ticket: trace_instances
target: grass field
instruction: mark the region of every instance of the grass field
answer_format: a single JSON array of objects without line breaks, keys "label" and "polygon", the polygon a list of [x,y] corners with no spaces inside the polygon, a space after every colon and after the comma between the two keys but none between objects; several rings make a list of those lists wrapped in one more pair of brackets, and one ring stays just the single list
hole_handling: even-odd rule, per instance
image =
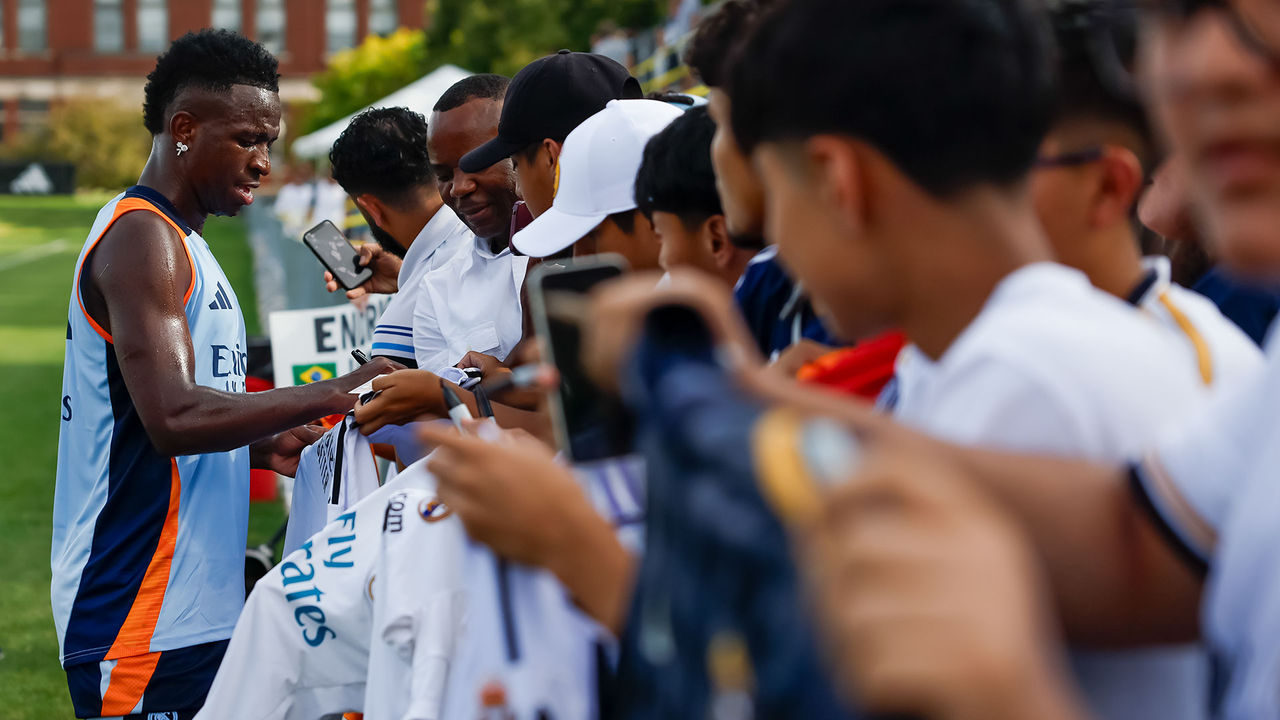
[{"label": "grass field", "polygon": [[[0,625],[0,716],[8,720],[43,720],[73,717],[65,679],[58,662],[58,651],[49,602],[49,554],[63,352],[72,269],[86,234],[106,196],[27,198],[0,195],[0,405],[7,413],[0,435]],[[252,280],[251,256],[240,220],[212,218],[205,228],[205,235],[239,296],[250,334],[260,332]],[[284,516],[278,503],[256,503],[251,511],[250,543],[264,542]]]}]

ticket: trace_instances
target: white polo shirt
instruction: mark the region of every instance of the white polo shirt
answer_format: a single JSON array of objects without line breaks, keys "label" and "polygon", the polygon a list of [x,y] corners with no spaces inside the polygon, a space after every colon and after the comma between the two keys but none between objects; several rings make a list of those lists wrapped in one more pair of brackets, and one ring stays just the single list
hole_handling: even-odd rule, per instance
[{"label": "white polo shirt", "polygon": [[445,264],[466,245],[472,234],[452,209],[443,205],[423,227],[407,250],[398,277],[399,291],[392,297],[375,326],[372,342],[372,355],[388,357],[411,367],[416,367],[413,337],[413,319],[416,306],[422,297],[420,280],[429,271]]},{"label": "white polo shirt", "polygon": [[[893,413],[904,422],[954,443],[1113,462],[1123,461],[1150,444],[1163,428],[1203,406],[1207,391],[1176,337],[1126,304],[1094,288],[1082,273],[1053,263],[1038,263],[1016,270],[997,286],[979,314],[936,362],[912,346],[904,350],[899,399]],[[1188,648],[1120,652],[1073,652],[1072,665],[1094,712],[1108,720],[1189,720],[1206,717],[1209,681],[1204,653]]]},{"label": "white polo shirt", "polygon": [[504,359],[523,337],[521,293],[528,264],[528,257],[513,255],[509,247],[496,254],[489,250],[488,241],[472,236],[472,242],[453,256],[447,263],[424,274],[420,282],[420,300],[415,306],[412,336],[418,368],[439,374],[443,369],[455,366],[468,351],[477,351]]},{"label": "white polo shirt", "polygon": [[1280,717],[1280,569],[1280,466],[1280,413],[1275,402],[1280,398],[1280,342],[1270,341],[1264,366],[1216,395],[1209,409],[1164,436],[1134,471],[1135,486],[1195,565],[1208,571],[1201,621],[1205,638],[1222,661],[1228,679],[1221,716],[1233,720]]}]

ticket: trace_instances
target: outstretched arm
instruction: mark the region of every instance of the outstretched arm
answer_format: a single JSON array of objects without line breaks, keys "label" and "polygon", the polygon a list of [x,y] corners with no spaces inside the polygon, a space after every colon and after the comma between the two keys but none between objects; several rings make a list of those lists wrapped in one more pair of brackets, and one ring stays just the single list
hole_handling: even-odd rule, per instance
[{"label": "outstretched arm", "polygon": [[350,375],[327,382],[250,394],[225,392],[198,385],[195,380],[194,352],[184,311],[184,298],[193,271],[181,241],[164,221],[150,212],[131,212],[117,220],[87,259],[88,273],[82,288],[86,311],[108,333],[126,387],[154,446],[163,454],[178,455],[223,451],[244,446],[324,415],[352,408],[355,398],[346,392],[396,366],[379,358]]}]

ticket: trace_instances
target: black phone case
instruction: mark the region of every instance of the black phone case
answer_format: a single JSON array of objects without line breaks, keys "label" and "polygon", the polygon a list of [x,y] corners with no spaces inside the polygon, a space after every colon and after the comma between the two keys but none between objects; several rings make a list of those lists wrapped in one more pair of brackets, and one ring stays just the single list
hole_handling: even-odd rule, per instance
[{"label": "black phone case", "polygon": [[357,263],[359,255],[345,240],[339,245],[317,237],[315,233],[316,227],[304,233],[303,242],[309,248],[325,268],[331,272],[340,286],[347,290],[351,290],[370,279],[373,273],[369,267],[361,268]]}]

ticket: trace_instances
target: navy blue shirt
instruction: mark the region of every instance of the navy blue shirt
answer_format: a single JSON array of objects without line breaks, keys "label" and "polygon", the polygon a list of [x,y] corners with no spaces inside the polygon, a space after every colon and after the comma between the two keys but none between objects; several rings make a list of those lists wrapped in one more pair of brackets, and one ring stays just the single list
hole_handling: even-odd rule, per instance
[{"label": "navy blue shirt", "polygon": [[1240,327],[1259,347],[1263,346],[1267,332],[1280,309],[1280,291],[1249,285],[1230,276],[1220,265],[1209,270],[1192,288],[1211,300],[1224,315]]},{"label": "navy blue shirt", "polygon": [[799,337],[834,346],[841,344],[823,325],[804,296],[776,258],[776,249],[769,247],[757,254],[746,268],[735,289],[735,298],[749,330],[764,357],[771,359],[777,353],[796,342],[797,328]]}]

